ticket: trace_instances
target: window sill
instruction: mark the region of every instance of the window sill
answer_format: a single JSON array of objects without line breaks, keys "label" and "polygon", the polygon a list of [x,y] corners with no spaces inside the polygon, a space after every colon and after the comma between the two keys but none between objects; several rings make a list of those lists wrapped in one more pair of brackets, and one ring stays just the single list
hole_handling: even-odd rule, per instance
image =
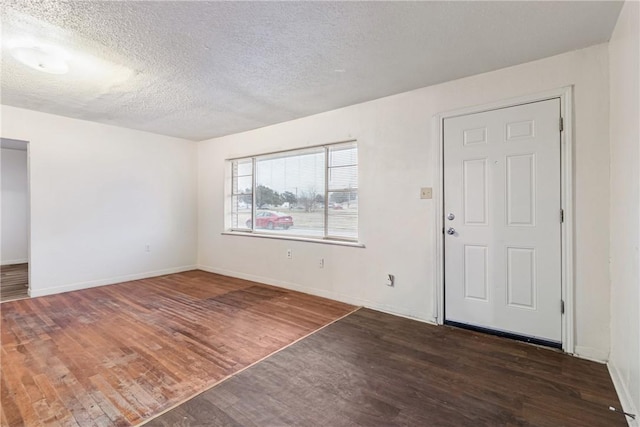
[{"label": "window sill", "polygon": [[283,240],[296,241],[325,244],[343,246],[362,248],[365,248],[365,245],[359,242],[325,239],[321,239],[309,237],[294,236],[274,235],[250,232],[232,231],[226,231],[221,233],[223,235],[238,236],[262,238]]}]

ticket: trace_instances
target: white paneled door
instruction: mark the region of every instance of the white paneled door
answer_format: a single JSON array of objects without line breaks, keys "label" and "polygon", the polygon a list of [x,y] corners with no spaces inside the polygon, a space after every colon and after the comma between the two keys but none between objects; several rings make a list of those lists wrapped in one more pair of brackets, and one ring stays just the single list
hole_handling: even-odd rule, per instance
[{"label": "white paneled door", "polygon": [[557,343],[561,342],[561,177],[560,100],[556,98],[517,106],[444,119],[444,180],[445,320]]}]

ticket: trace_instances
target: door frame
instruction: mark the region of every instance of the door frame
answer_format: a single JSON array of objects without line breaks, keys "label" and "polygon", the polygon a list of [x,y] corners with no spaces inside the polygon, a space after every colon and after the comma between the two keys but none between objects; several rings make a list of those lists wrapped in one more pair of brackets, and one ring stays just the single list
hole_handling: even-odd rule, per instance
[{"label": "door frame", "polygon": [[5,138],[0,135],[0,140],[10,140],[22,143],[25,143],[27,160],[26,172],[27,174],[27,260],[28,268],[27,279],[28,283],[27,292],[28,298],[32,297],[31,293],[32,291],[32,281],[31,277],[32,273],[32,257],[31,253],[32,243],[32,229],[31,222],[32,200],[32,183],[31,160],[31,145],[30,141],[17,138]]},{"label": "door frame", "polygon": [[27,154],[27,193],[28,191],[27,199],[28,203],[27,210],[27,243],[28,273],[27,277],[28,283],[28,296],[32,298],[32,249],[32,226],[31,222],[32,218],[32,177],[31,154],[31,145],[30,141],[23,141],[26,142]]},{"label": "door frame", "polygon": [[573,354],[575,350],[575,297],[574,264],[573,164],[573,85],[565,87],[476,106],[461,108],[436,114],[433,118],[433,141],[439,141],[436,145],[436,184],[434,188],[435,216],[435,226],[434,233],[436,244],[436,256],[434,274],[435,291],[433,312],[436,323],[440,325],[444,324],[445,291],[444,264],[444,127],[444,119],[505,108],[557,98],[560,98],[560,114],[563,121],[563,129],[560,134],[561,154],[561,207],[564,213],[564,220],[561,224],[561,294],[564,305],[561,328],[562,348],[564,352]]}]

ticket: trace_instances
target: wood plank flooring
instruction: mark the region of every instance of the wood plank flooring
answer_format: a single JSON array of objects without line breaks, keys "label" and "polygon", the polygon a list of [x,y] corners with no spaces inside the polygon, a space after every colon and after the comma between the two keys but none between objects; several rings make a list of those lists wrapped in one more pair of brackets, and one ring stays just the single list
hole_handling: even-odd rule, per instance
[{"label": "wood plank flooring", "polygon": [[0,302],[18,299],[28,297],[28,266],[27,262],[22,264],[6,265],[0,267]]},{"label": "wood plank flooring", "polygon": [[238,374],[197,397],[147,423],[146,427],[191,426],[265,427],[276,426],[474,426],[627,426],[623,415],[609,411],[608,406],[620,407],[606,366],[576,358],[557,351],[455,328],[429,325],[368,310],[361,309]]},{"label": "wood plank flooring", "polygon": [[50,296],[8,302],[1,304],[0,421],[1,426],[125,426],[134,425],[206,389],[217,382],[353,310],[352,306],[308,295],[199,271],[178,274]]}]

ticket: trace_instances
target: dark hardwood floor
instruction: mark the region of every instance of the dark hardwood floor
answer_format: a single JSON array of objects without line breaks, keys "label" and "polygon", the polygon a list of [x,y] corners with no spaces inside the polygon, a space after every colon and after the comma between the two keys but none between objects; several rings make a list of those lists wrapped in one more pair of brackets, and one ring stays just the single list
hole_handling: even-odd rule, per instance
[{"label": "dark hardwood floor", "polygon": [[28,297],[28,266],[27,262],[22,264],[6,265],[0,267],[0,302],[8,301]]},{"label": "dark hardwood floor", "polygon": [[626,426],[624,415],[609,411],[608,406],[620,407],[606,366],[569,356],[558,351],[451,327],[438,327],[365,309],[361,309],[234,376],[195,398],[149,422],[146,426],[262,426],[324,426],[329,427],[354,426]]},{"label": "dark hardwood floor", "polygon": [[43,297],[6,302],[0,306],[1,351],[0,356],[0,425],[5,426],[127,426],[137,424],[207,389],[221,380],[352,311],[352,306],[300,293],[199,271],[184,273]]}]

